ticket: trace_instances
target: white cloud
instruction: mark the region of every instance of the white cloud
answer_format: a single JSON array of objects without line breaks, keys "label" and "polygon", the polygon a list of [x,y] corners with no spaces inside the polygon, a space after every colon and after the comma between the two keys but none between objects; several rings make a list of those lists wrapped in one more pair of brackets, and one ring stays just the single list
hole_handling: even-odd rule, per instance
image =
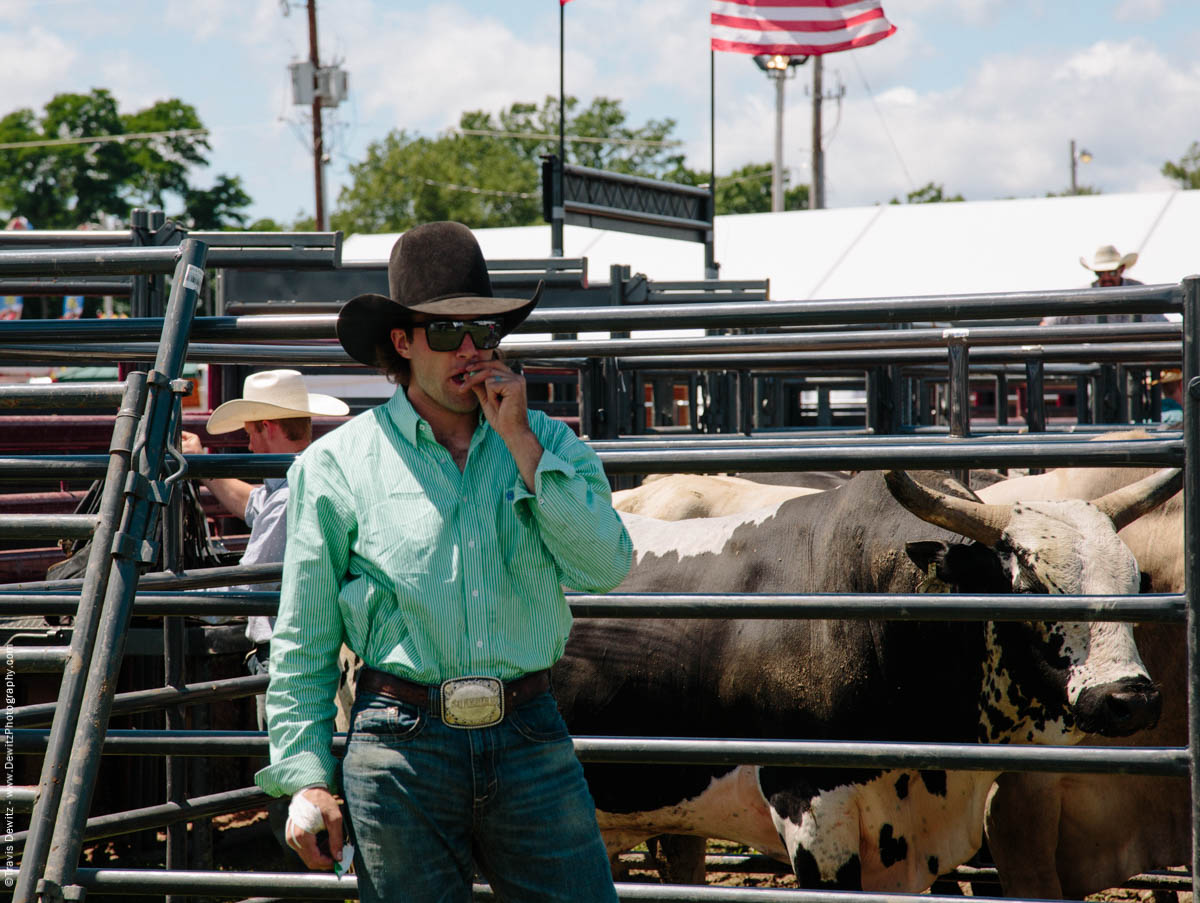
[{"label": "white cloud", "polygon": [[[982,62],[965,84],[945,91],[920,93],[892,89],[876,98],[915,188],[933,180],[972,199],[1035,195],[1066,189],[1070,179],[1069,141],[1074,138],[1094,155],[1093,163],[1079,166],[1078,181],[1111,193],[1165,187],[1157,172],[1163,161],[1181,154],[1178,122],[1194,121],[1194,98],[1200,94],[1200,68],[1180,70],[1142,40],[1098,43],[1061,59],[1038,56],[994,56]],[[830,205],[869,204],[908,192],[901,165],[870,103],[860,94],[847,99],[841,131],[827,151],[828,195]],[[803,107],[788,110],[794,123],[808,120]],[[1154,116],[1146,116],[1147,98],[1154,98]]]},{"label": "white cloud", "polygon": [[4,108],[0,115],[22,107],[39,108],[59,90],[59,86],[79,63],[78,52],[59,36],[39,26],[34,26],[26,29],[0,32],[0,83],[5,85]]},{"label": "white cloud", "polygon": [[1113,14],[1115,20],[1132,22],[1152,20],[1161,16],[1165,10],[1165,0],[1121,0]]}]

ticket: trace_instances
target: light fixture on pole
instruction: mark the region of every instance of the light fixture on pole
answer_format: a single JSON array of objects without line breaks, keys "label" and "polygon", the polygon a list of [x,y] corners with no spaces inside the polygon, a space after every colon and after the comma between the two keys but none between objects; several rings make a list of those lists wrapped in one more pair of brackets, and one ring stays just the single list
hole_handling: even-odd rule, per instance
[{"label": "light fixture on pole", "polygon": [[772,197],[771,208],[772,212],[783,211],[783,134],[784,80],[795,76],[794,68],[804,63],[808,56],[797,56],[760,54],[753,57],[755,64],[775,82],[776,115],[774,145],[774,160],[772,174]]},{"label": "light fixture on pole", "polygon": [[1085,149],[1080,149],[1077,153],[1075,140],[1071,138],[1070,145],[1070,172],[1071,178],[1070,182],[1071,194],[1076,196],[1079,192],[1077,182],[1077,162],[1089,163],[1093,158],[1091,153]]}]

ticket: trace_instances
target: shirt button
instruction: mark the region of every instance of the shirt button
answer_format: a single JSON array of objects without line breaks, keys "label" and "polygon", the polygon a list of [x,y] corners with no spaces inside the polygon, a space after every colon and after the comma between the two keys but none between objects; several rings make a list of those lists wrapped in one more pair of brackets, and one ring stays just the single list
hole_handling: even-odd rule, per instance
[{"label": "shirt button", "polygon": [[463,496],[462,498],[462,502],[466,503],[468,502],[468,498],[467,496]]},{"label": "shirt button", "polygon": [[514,501],[514,493],[512,490],[508,490],[505,494],[506,501]]},{"label": "shirt button", "polygon": [[481,640],[476,643],[477,648],[483,648],[483,643]]},{"label": "shirt button", "polygon": [[479,592],[477,589],[472,591],[472,595],[473,597],[477,597],[479,596]]},{"label": "shirt button", "polygon": [[469,540],[468,544],[468,548],[474,549],[475,545],[475,541],[473,540]]}]

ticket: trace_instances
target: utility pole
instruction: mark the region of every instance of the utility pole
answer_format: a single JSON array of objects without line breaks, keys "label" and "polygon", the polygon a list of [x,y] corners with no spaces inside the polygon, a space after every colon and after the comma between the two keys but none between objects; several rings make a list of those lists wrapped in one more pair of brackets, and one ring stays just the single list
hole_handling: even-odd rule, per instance
[{"label": "utility pole", "polygon": [[322,98],[318,86],[319,61],[316,12],[316,0],[307,0],[307,7],[309,34],[310,60],[312,66],[314,94],[312,104],[312,122],[315,195],[315,231],[325,231],[324,188],[323,172],[325,152],[323,146],[322,123]]},{"label": "utility pole", "polygon": [[836,92],[826,96],[823,92],[823,56],[817,55],[813,57],[812,120],[811,179],[809,209],[825,209],[825,186],[822,115],[822,104],[824,100],[836,100],[840,102],[845,93],[845,88],[840,81]]},{"label": "utility pole", "polygon": [[823,92],[822,75],[823,64],[821,55],[814,55],[813,60],[813,79],[812,96],[813,102],[812,117],[811,184],[809,209],[825,209],[824,193],[824,166],[822,142],[822,96]]}]

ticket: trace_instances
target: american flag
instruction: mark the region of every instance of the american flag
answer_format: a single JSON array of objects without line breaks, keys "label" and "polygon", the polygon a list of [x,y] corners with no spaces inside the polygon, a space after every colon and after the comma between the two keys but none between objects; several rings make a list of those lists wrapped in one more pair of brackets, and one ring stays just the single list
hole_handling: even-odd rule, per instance
[{"label": "american flag", "polygon": [[751,54],[816,55],[852,49],[875,43],[893,34],[896,29],[886,18],[879,0],[711,0],[712,50]]}]

